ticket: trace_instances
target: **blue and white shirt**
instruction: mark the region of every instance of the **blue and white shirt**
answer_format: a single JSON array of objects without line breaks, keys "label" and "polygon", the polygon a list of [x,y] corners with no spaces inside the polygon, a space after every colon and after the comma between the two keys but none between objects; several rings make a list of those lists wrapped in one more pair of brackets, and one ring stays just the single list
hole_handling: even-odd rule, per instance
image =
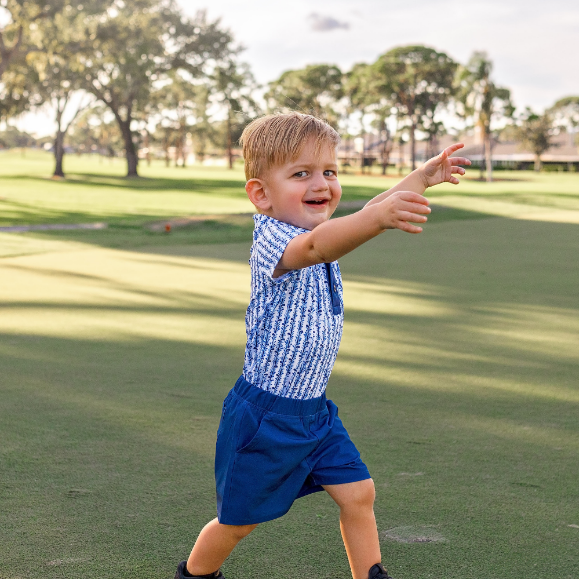
[{"label": "blue and white shirt", "polygon": [[338,263],[320,264],[289,272],[277,278],[273,278],[273,273],[289,242],[295,237],[307,231],[264,215],[254,215],[255,227],[250,261],[251,271],[251,297],[246,316],[247,341],[243,374],[244,378],[255,386],[279,396],[297,399],[309,399],[321,396],[325,389],[337,355],[343,329],[343,313],[342,282]]}]

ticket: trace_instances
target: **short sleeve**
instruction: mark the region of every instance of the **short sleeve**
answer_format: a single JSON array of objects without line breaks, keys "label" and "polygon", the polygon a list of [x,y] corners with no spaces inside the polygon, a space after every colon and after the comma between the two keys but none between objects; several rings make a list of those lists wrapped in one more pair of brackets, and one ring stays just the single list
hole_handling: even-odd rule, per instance
[{"label": "short sleeve", "polygon": [[273,279],[273,273],[279,262],[289,242],[295,237],[308,231],[263,215],[254,215],[255,224],[254,239],[251,251],[251,258],[254,262],[258,273],[264,274],[271,279]]}]

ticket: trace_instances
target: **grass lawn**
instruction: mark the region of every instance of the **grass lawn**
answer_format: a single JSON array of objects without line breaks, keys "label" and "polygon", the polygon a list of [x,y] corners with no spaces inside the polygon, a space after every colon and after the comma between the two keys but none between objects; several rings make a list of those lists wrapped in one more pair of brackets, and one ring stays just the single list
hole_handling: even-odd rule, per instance
[{"label": "grass lawn", "polygon": [[[70,181],[49,181],[50,158],[0,153],[0,225],[107,221],[108,230],[0,234],[0,505],[0,578],[170,579],[204,523],[215,515],[212,462],[221,401],[241,371],[244,346],[244,315],[249,295],[248,245],[249,225],[220,219],[165,235],[145,230],[144,223],[180,215],[248,212],[240,170],[143,168],[144,180],[121,180],[123,165],[88,159],[67,159]],[[530,577],[579,578],[579,267],[579,175],[496,174],[501,180],[490,186],[474,181],[429,192],[437,211],[420,237],[390,231],[340,260],[345,286],[345,335],[328,391],[377,483],[376,511],[385,561],[396,579],[518,579]],[[227,579],[258,578],[266,568],[271,579],[307,578],[346,579],[349,573],[339,534],[337,508],[320,493],[298,500],[288,515],[258,528],[223,566]],[[393,184],[393,179],[347,175],[343,179],[345,200],[364,199]]]}]

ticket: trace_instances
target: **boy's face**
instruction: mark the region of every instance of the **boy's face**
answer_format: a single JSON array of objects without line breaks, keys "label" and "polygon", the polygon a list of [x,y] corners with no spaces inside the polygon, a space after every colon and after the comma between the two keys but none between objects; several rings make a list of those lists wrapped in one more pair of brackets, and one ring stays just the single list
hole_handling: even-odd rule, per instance
[{"label": "boy's face", "polygon": [[341,187],[336,176],[338,171],[335,150],[330,147],[324,147],[319,155],[315,155],[315,144],[312,139],[304,147],[297,159],[280,166],[270,168],[262,178],[257,180],[261,183],[265,203],[261,206],[256,204],[262,213],[279,220],[310,231],[331,217],[341,197]]}]

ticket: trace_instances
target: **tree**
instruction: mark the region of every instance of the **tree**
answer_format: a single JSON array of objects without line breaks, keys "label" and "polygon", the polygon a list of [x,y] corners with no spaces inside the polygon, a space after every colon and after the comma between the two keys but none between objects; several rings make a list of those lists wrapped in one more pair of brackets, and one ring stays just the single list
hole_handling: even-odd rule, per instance
[{"label": "tree", "polygon": [[68,138],[69,145],[79,152],[90,152],[99,153],[101,157],[105,156],[111,158],[117,156],[118,152],[122,151],[123,145],[122,138],[119,131],[117,123],[110,113],[103,103],[97,103],[79,113],[78,117],[70,131]]},{"label": "tree", "polygon": [[233,169],[233,142],[239,139],[242,129],[252,117],[257,116],[259,110],[252,94],[257,85],[248,65],[244,63],[239,63],[233,56],[223,64],[217,67],[212,75],[216,94],[217,100],[225,109],[226,146],[228,157],[229,168]]},{"label": "tree", "polygon": [[[169,74],[170,81],[151,94],[151,107],[157,111],[157,132],[156,139],[161,141],[165,154],[167,165],[169,164],[169,148],[173,145],[175,149],[174,166],[178,166],[180,159],[182,168],[186,166],[185,151],[186,135],[195,133],[195,136],[203,139],[211,138],[210,132],[214,129],[208,124],[208,109],[210,105],[209,99],[211,88],[207,78],[202,82],[197,81],[181,71],[176,70]],[[203,125],[203,135],[197,134]],[[201,148],[205,148],[204,144]]]},{"label": "tree", "polygon": [[11,67],[4,73],[0,86],[0,120],[7,120],[12,117],[16,116],[42,103],[42,98],[36,90],[38,78],[35,70],[30,68],[23,57],[13,62]]},{"label": "tree", "polygon": [[43,49],[36,36],[36,32],[41,21],[48,21],[61,11],[66,4],[77,4],[66,0],[0,0],[0,16],[4,16],[5,24],[0,27],[0,79],[2,78],[9,65],[16,60],[29,54]]},{"label": "tree", "polygon": [[[344,97],[346,118],[348,120],[357,113],[360,117],[360,131],[357,135],[364,140],[365,128],[364,122],[369,106],[375,102],[370,93],[370,82],[369,65],[365,63],[355,63],[349,72],[343,74],[342,87],[342,93]],[[360,152],[360,163],[361,171],[364,172],[364,163],[365,151]]]},{"label": "tree", "polygon": [[41,36],[44,51],[33,53],[27,58],[30,72],[34,77],[31,82],[34,92],[45,106],[50,106],[54,110],[56,129],[53,148],[55,159],[54,177],[63,178],[64,141],[68,131],[81,111],[89,105],[92,99],[81,90],[83,78],[83,67],[75,55],[75,51],[83,40],[84,22],[90,13],[84,6],[76,7],[68,5],[42,27]]},{"label": "tree", "polygon": [[438,149],[439,138],[447,134],[446,129],[443,122],[435,120],[434,115],[428,117],[426,121],[423,120],[420,129],[427,135],[426,139],[427,145],[427,157],[430,158],[434,156],[439,152]]},{"label": "tree", "polygon": [[[569,96],[558,100],[549,110],[549,112],[553,118],[554,126],[560,129],[564,129],[573,136],[579,126],[579,96]],[[579,145],[579,142],[574,143]]]},{"label": "tree", "polygon": [[472,118],[476,127],[480,130],[483,142],[486,169],[488,182],[492,181],[492,137],[491,127],[493,120],[498,117],[512,117],[514,110],[510,97],[510,91],[506,88],[497,86],[491,79],[493,65],[485,52],[474,52],[466,65],[460,68],[457,74],[457,102],[461,105],[463,118]]},{"label": "tree", "polygon": [[171,70],[185,70],[195,77],[206,76],[208,69],[235,50],[231,34],[220,27],[219,21],[208,22],[204,12],[200,12],[191,20],[185,19],[178,11],[173,0],[112,0],[103,16],[87,21],[86,42],[82,52],[85,71],[85,88],[108,106],[116,120],[124,140],[127,163],[127,176],[137,176],[138,161],[134,123],[135,119],[148,104],[155,84],[162,84]]},{"label": "tree", "polygon": [[319,64],[317,65],[308,65],[303,69],[286,71],[275,81],[269,83],[269,89],[265,95],[271,109],[283,111],[296,110],[323,118],[333,126],[337,126],[338,115],[335,109],[335,104],[343,96],[342,73],[338,67],[333,65]]},{"label": "tree", "polygon": [[522,145],[531,149],[535,157],[535,162],[534,167],[535,171],[541,171],[542,167],[541,155],[556,144],[553,143],[554,132],[553,120],[551,114],[547,111],[541,115],[534,113],[528,106],[520,119],[516,133],[520,140]]},{"label": "tree", "polygon": [[453,93],[453,82],[457,64],[446,54],[427,47],[418,45],[395,48],[380,56],[372,66],[371,72],[372,78],[372,93],[397,110],[397,117],[403,116],[408,119],[411,148],[411,162],[413,171],[416,166],[416,131],[420,126],[424,118],[437,112],[448,103]]},{"label": "tree", "polygon": [[16,148],[20,147],[22,148],[36,145],[36,139],[28,133],[20,131],[16,128],[8,125],[5,131],[0,132],[0,148]]}]

